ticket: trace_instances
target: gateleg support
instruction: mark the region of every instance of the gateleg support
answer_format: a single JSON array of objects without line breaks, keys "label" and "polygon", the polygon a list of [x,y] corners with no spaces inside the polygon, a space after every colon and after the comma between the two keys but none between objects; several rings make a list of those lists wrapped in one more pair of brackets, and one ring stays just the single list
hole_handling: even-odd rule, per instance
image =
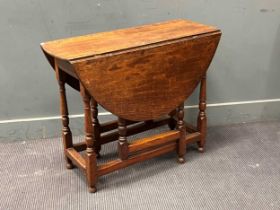
[{"label": "gateleg support", "polygon": [[200,133],[201,133],[200,138],[200,139],[198,142],[198,151],[200,152],[204,152],[205,148],[205,142],[207,129],[207,125],[206,106],[206,73],[202,78],[200,86],[199,101],[199,112],[197,120],[197,128]]},{"label": "gateleg support", "polygon": [[100,153],[101,149],[100,129],[100,124],[98,118],[98,104],[94,98],[92,96],[91,101],[91,110],[92,120],[93,134],[95,141],[95,152],[97,156],[97,158],[99,158],[101,157]]},{"label": "gateleg support", "polygon": [[97,191],[96,185],[97,181],[97,163],[95,149],[95,142],[92,123],[91,107],[90,102],[91,104],[91,98],[89,94],[80,82],[80,92],[83,99],[84,107],[84,113],[85,115],[84,120],[85,132],[86,152],[86,175],[88,184],[89,192],[93,193]]},{"label": "gateleg support", "polygon": [[183,103],[178,107],[177,114],[177,119],[178,117],[177,126],[178,131],[179,129],[180,135],[180,136],[178,140],[177,149],[178,161],[179,163],[183,163],[185,162],[186,146],[185,140],[186,138],[186,131],[184,119],[184,103]]},{"label": "gateleg support", "polygon": [[67,149],[73,147],[72,134],[69,125],[69,117],[67,101],[65,86],[66,81],[65,80],[65,75],[62,70],[58,67],[56,59],[55,60],[55,65],[56,77],[59,85],[60,99],[60,109],[62,120],[62,135],[64,150],[64,154],[66,162],[66,166],[69,170],[70,169],[74,168],[74,165],[71,160],[67,157],[66,152]]}]

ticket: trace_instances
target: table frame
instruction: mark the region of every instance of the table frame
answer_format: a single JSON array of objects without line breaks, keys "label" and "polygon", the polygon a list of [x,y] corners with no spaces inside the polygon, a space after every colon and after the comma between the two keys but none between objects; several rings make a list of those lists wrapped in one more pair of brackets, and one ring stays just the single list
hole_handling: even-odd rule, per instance
[{"label": "table frame", "polygon": [[[199,106],[199,112],[196,126],[190,125],[184,121],[184,104],[181,104],[166,117],[156,120],[150,120],[142,122],[136,122],[130,121],[120,118],[117,120],[100,124],[98,118],[98,103],[94,100],[80,82],[80,92],[84,106],[84,111],[85,141],[74,144],[72,140],[72,134],[69,125],[69,117],[65,85],[72,81],[68,81],[67,73],[60,69],[55,58],[54,65],[59,86],[60,98],[60,107],[62,119],[62,136],[67,169],[76,167],[80,168],[85,174],[88,182],[89,192],[96,192],[96,185],[98,177],[112,172],[136,163],[176,150],[179,164],[185,162],[186,145],[193,142],[197,142],[199,151],[204,152],[207,125],[206,108],[206,73],[202,78],[200,83]],[[100,156],[101,145],[111,142],[118,140],[118,150],[119,158],[100,165],[97,164],[97,160]],[[128,143],[127,136],[133,135],[151,129],[161,126],[168,124],[171,130],[166,132],[149,137],[144,138]],[[86,151],[85,157],[78,152]],[[106,134],[109,130],[114,132],[111,132]]]}]

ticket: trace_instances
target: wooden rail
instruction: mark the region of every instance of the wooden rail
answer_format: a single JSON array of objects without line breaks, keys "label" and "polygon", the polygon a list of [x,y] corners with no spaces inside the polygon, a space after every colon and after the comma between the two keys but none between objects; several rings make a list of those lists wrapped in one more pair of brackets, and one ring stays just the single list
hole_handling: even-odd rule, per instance
[{"label": "wooden rail", "polygon": [[[127,128],[127,134],[125,135],[129,136],[143,132],[154,128],[159,127],[168,123],[170,119],[171,118],[163,118],[163,119],[149,123],[143,122],[135,124],[135,122],[130,121],[127,123],[131,125]],[[105,133],[101,134],[100,139],[100,144],[105,144],[110,142],[115,141],[118,139],[119,135],[118,131],[114,131],[110,133]],[[73,144],[73,147],[78,151],[82,151],[86,149],[86,143],[84,142],[81,142]],[[107,123],[106,123],[105,127],[107,128],[105,129],[103,129],[103,131],[109,129],[109,128],[113,128],[117,125],[115,125],[116,121],[112,121]],[[100,127],[104,126],[104,124]]]},{"label": "wooden rail", "polygon": [[144,152],[138,155],[133,156],[129,158],[126,160],[119,160],[121,159],[111,161],[98,167],[98,171],[97,172],[98,176],[101,176],[112,172],[119,169],[124,168],[128,166],[139,162],[142,161],[156,157],[166,153],[174,151],[176,148],[176,144],[175,142],[171,142],[173,143],[167,145],[150,151]]},{"label": "wooden rail", "polygon": [[[149,159],[153,158],[172,151],[176,151],[177,145],[176,141],[179,137],[179,131],[175,130],[176,131],[170,131],[150,137],[145,138],[137,140],[129,145],[129,149],[130,157],[126,160],[117,159],[104,164],[100,165],[97,172],[98,176],[101,176],[109,173],[126,167],[133,164]],[[78,167],[83,170],[86,170],[86,165],[85,160],[79,152],[75,149],[80,147],[76,144],[76,148],[70,148],[66,149],[66,154],[69,159]],[[187,144],[198,141],[201,134],[198,132],[197,132],[186,135],[184,143]],[[136,152],[138,154],[132,154]],[[85,146],[80,143],[80,145]]]},{"label": "wooden rail", "polygon": [[[123,160],[119,159],[111,161],[107,163],[98,166],[98,170],[97,172],[98,176],[101,176],[126,167],[133,164],[149,159],[156,157],[169,152],[176,151],[177,147],[177,145],[176,141],[179,136],[179,132],[175,131],[169,131],[169,132],[162,134],[157,135],[153,137],[147,138],[145,138],[141,140],[136,141],[134,147],[132,143],[129,147],[131,153],[132,152],[140,151],[140,149],[143,150],[153,146],[159,145],[163,143],[162,140],[164,140],[164,145],[151,150],[145,151],[135,155],[130,156],[127,160]],[[185,139],[184,143],[186,144],[197,141],[199,138],[201,134],[199,132],[195,132],[197,133],[188,134]],[[168,137],[164,139],[164,134]],[[146,145],[150,145],[151,146],[146,146]]]},{"label": "wooden rail", "polygon": [[140,139],[135,141],[129,145],[128,149],[131,153],[139,151],[144,150],[164,144],[168,143],[172,141],[177,141],[175,140],[179,138],[179,131],[170,131],[163,133],[145,138]]},{"label": "wooden rail", "polygon": [[78,167],[83,170],[87,169],[86,168],[86,163],[84,158],[73,148],[69,148],[67,149],[66,150],[66,154],[69,159]]},{"label": "wooden rail", "polygon": [[[104,133],[118,128],[118,121],[116,120],[108,122],[106,122],[101,124],[100,127],[100,133]],[[127,126],[128,125],[135,124],[138,122],[130,121],[126,121]]]}]

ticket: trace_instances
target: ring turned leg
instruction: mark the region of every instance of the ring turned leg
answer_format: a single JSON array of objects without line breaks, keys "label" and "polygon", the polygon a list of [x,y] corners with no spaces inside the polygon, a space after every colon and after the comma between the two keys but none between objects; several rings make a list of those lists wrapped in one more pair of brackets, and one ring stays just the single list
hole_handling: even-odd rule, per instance
[{"label": "ring turned leg", "polygon": [[[65,80],[63,76],[63,72],[60,70],[55,61],[55,67],[57,80],[58,80],[60,96],[60,110],[62,118],[62,127],[63,125],[62,132],[62,136],[64,148],[64,155],[66,150],[68,148],[69,148],[73,147],[72,136],[71,129],[70,131],[69,125],[69,121],[67,101],[66,97],[65,84]],[[70,169],[74,168],[74,166],[71,160],[65,155],[66,165],[67,168]]]},{"label": "ring turned leg", "polygon": [[206,75],[204,75],[201,81],[200,89],[199,106],[199,112],[197,122],[197,126],[198,130],[201,134],[200,140],[198,143],[198,148],[199,152],[204,152],[205,141],[207,128],[207,119],[205,109],[206,111]]},{"label": "ring turned leg", "polygon": [[121,160],[125,160],[128,159],[128,144],[126,135],[127,131],[126,123],[125,119],[121,118],[118,118],[118,128],[119,134],[118,149],[119,157]]},{"label": "ring turned leg", "polygon": [[92,119],[93,133],[95,141],[95,151],[98,159],[99,158],[100,158],[101,143],[100,140],[100,126],[98,118],[98,105],[94,98],[92,96],[91,105],[91,111]]},{"label": "ring turned leg", "polygon": [[186,135],[186,130],[184,120],[184,103],[178,107],[177,116],[178,119],[177,124],[177,128],[180,132],[180,137],[178,141],[178,149],[177,147],[178,161],[180,163],[184,163],[185,161],[186,147],[185,141]]},{"label": "ring turned leg", "polygon": [[80,86],[80,91],[83,98],[84,107],[84,111],[85,117],[84,116],[85,130],[85,139],[87,147],[86,150],[86,174],[89,190],[89,192],[93,193],[96,192],[97,172],[97,163],[95,149],[95,141],[93,131],[91,116],[90,101],[91,98],[89,94],[81,84]]}]

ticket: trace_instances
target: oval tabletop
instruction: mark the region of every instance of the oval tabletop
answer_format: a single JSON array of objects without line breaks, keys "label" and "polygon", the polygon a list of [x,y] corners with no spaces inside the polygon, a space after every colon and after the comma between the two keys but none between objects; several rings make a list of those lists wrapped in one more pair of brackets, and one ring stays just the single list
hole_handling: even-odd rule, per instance
[{"label": "oval tabletop", "polygon": [[172,111],[190,95],[198,84],[205,73],[213,57],[220,38],[220,33],[214,33],[212,34],[202,35],[196,38],[187,38],[153,46],[142,47],[142,49],[132,50],[112,55],[110,54],[99,57],[92,58],[77,62],[73,62],[74,68],[78,76],[85,87],[94,98],[100,104],[106,109],[116,115],[125,119],[139,121],[155,119]]},{"label": "oval tabletop", "polygon": [[214,27],[205,25],[187,20],[173,20],[165,22],[94,34],[52,41],[40,44],[42,48],[50,61],[55,60],[59,67],[65,72],[81,82],[95,100],[107,110],[120,117],[130,120],[139,121],[155,119],[172,111],[190,95],[198,84],[205,73],[214,55],[221,36],[220,30]]}]

